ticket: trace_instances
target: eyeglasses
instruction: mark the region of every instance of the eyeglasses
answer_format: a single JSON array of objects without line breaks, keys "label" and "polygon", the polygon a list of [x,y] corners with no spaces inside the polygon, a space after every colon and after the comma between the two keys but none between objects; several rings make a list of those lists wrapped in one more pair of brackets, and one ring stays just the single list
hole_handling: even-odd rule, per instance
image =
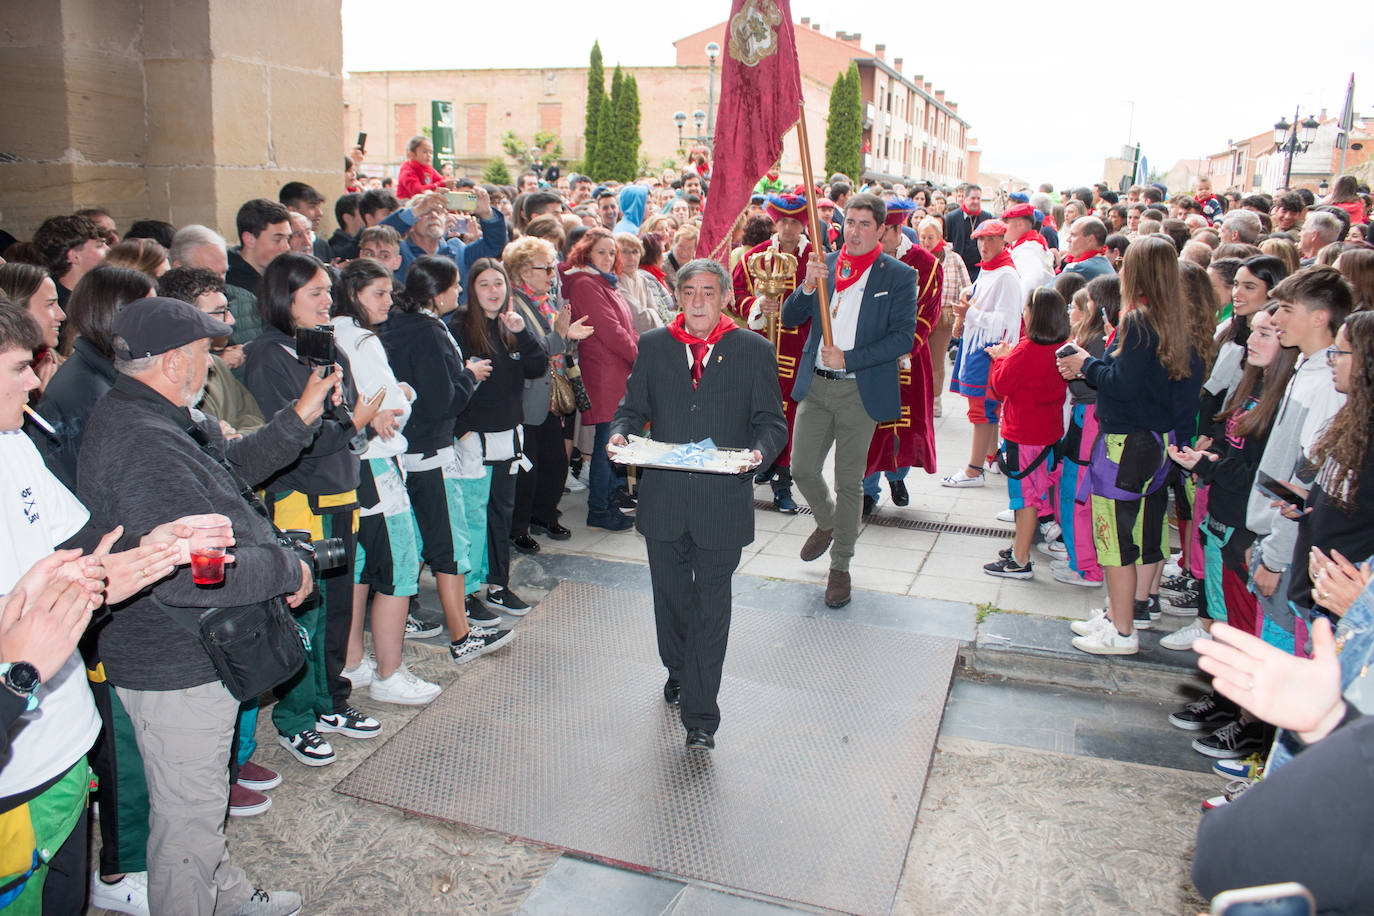
[{"label": "eyeglasses", "polygon": [[544,272],[547,274],[553,274],[556,270],[556,266],[550,266],[530,265],[526,270],[535,270]]},{"label": "eyeglasses", "polygon": [[1334,367],[1337,357],[1342,356],[1353,355],[1353,350],[1341,350],[1333,347],[1327,350],[1326,357],[1326,362],[1329,367]]}]

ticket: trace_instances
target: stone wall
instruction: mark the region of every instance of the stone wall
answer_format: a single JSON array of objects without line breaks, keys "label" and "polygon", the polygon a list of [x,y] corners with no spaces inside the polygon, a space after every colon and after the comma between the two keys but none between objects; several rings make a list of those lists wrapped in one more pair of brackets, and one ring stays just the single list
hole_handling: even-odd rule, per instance
[{"label": "stone wall", "polygon": [[47,0],[38,4],[0,4],[0,80],[7,88],[7,115],[0,123],[0,225],[18,237],[27,237],[45,217],[95,205],[110,210],[121,230],[137,218],[159,218],[181,225],[203,221],[233,240],[234,215],[243,201],[256,195],[274,198],[279,187],[289,180],[307,181],[332,200],[342,189],[342,25],[338,0],[296,0],[288,5],[260,0]]}]

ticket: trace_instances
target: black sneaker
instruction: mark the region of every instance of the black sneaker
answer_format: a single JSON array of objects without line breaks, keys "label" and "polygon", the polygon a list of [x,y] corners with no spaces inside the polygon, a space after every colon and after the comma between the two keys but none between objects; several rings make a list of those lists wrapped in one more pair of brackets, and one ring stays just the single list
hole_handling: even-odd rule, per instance
[{"label": "black sneaker", "polygon": [[1136,629],[1143,630],[1152,629],[1157,621],[1161,620],[1162,612],[1157,602],[1153,599],[1135,600],[1134,605],[1134,625]]},{"label": "black sneaker", "polygon": [[529,612],[530,606],[508,588],[498,587],[489,587],[485,599],[487,603],[499,607],[508,614],[521,618]]},{"label": "black sneaker", "polygon": [[986,574],[998,577],[1016,579],[1033,579],[1033,562],[1028,560],[1024,565],[1019,564],[1013,556],[1006,556],[993,563],[985,564],[983,568]]},{"label": "black sneaker", "polygon": [[1169,723],[1181,729],[1193,731],[1216,728],[1236,715],[1235,707],[1228,703],[1219,703],[1216,694],[1208,694],[1168,716]]},{"label": "black sneaker", "polygon": [[471,626],[468,636],[461,641],[449,643],[450,659],[457,664],[462,664],[501,647],[510,642],[514,635],[513,630],[488,627]]},{"label": "black sneaker", "polygon": [[476,594],[472,593],[466,596],[465,603],[465,612],[469,625],[474,627],[483,626],[490,626],[501,622],[501,616],[488,608]]},{"label": "black sneaker", "polygon": [[1183,572],[1183,574],[1164,578],[1160,584],[1160,592],[1164,594],[1180,594],[1187,591],[1193,591],[1200,588],[1199,580]]},{"label": "black sneaker", "polygon": [[298,760],[305,765],[317,767],[334,763],[335,754],[330,744],[315,730],[307,730],[294,735],[278,735],[278,742]]},{"label": "black sneaker", "polygon": [[355,738],[371,738],[381,734],[382,726],[377,720],[350,706],[346,706],[344,710],[327,716],[317,717],[317,730],[323,732],[334,732]]},{"label": "black sneaker", "polygon": [[428,625],[412,614],[408,614],[405,627],[404,638],[409,639],[421,639],[433,637],[441,632],[442,626],[438,624]]},{"label": "black sneaker", "polygon": [[1201,589],[1186,588],[1188,589],[1181,589],[1166,599],[1171,607],[1181,610],[1187,609],[1194,610],[1198,609],[1202,600],[1202,594]]},{"label": "black sneaker", "polygon": [[1264,725],[1260,721],[1244,723],[1240,718],[1236,718],[1210,734],[1194,740],[1191,744],[1196,751],[1210,757],[1223,759],[1238,758],[1264,750]]},{"label": "black sneaker", "polygon": [[611,503],[613,510],[619,510],[623,515],[632,516],[636,513],[637,507],[637,499],[622,489],[617,489],[612,493]]}]

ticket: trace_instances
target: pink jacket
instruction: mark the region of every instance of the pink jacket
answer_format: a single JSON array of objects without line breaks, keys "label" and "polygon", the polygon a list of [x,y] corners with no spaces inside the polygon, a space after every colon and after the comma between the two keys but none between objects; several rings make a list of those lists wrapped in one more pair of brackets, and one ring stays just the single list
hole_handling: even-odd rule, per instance
[{"label": "pink jacket", "polygon": [[627,380],[636,358],[638,337],[629,307],[616,289],[598,272],[591,268],[562,268],[561,294],[570,304],[573,321],[586,316],[595,333],[578,343],[578,364],[592,404],[592,410],[581,415],[584,424],[610,422],[624,394]]}]

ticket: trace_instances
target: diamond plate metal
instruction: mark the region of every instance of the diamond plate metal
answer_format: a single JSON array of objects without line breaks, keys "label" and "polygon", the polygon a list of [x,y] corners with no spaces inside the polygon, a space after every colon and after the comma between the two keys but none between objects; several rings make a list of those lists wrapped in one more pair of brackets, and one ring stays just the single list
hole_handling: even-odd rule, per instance
[{"label": "diamond plate metal", "polygon": [[955,662],[957,642],[922,635],[752,609],[735,611],[721,692],[722,723],[715,752],[687,752],[677,711],[664,705],[649,595],[565,581],[539,604],[508,651],[478,661],[440,697],[337,785],[343,794],[560,848],[607,862],[846,912],[889,913],[908,847]]},{"label": "diamond plate metal", "polygon": [[[958,523],[885,515],[873,514],[862,518],[862,525],[873,525],[936,533],[989,537],[1002,539],[1014,537],[1015,532],[1012,528],[970,525]],[[776,511],[772,500],[754,499],[755,510]],[[801,505],[795,514],[812,516],[810,507]]]}]

